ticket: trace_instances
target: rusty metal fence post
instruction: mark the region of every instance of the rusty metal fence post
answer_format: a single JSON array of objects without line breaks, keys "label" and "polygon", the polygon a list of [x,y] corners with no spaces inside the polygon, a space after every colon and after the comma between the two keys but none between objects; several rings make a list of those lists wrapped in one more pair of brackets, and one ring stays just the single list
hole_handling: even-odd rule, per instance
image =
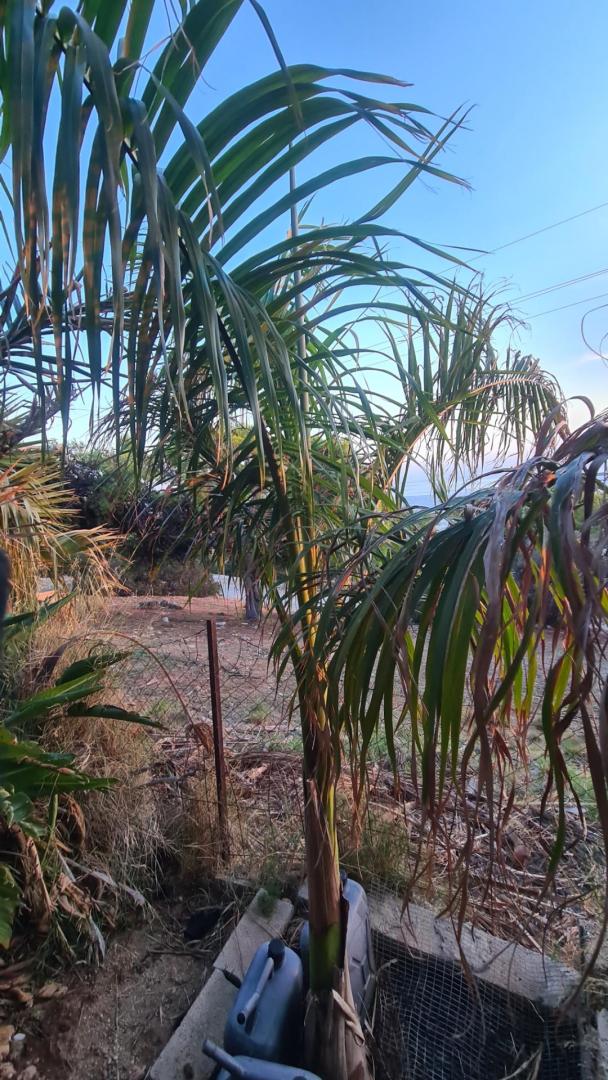
[{"label": "rusty metal fence post", "polygon": [[217,644],[217,632],[215,620],[210,618],[206,620],[208,650],[214,753],[219,825],[221,844],[221,855],[225,862],[229,859],[230,853],[227,796],[226,771],[224,749],[219,662]]}]

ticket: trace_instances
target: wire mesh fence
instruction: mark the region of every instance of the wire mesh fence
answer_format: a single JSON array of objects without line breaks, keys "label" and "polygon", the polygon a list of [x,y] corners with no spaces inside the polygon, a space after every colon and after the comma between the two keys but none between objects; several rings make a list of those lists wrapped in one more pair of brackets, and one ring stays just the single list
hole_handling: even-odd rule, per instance
[{"label": "wire mesh fence", "polygon": [[[240,610],[216,613],[217,658],[226,772],[226,836],[220,827],[212,684],[206,613],[168,600],[130,600],[98,635],[99,643],[125,649],[126,655],[112,676],[111,697],[116,704],[146,714],[160,725],[144,734],[149,741],[147,758],[134,777],[136,790],[154,799],[182,860],[189,855],[196,874],[208,867],[233,877],[283,887],[292,872],[299,877],[303,868],[303,796],[301,774],[301,738],[297,715],[291,716],[295,681],[287,668],[278,684],[268,664],[270,633],[244,622]],[[458,966],[430,958],[413,957],[379,938],[376,945],[380,973],[375,1037],[383,1049],[378,1074],[383,1080],[428,1078],[531,1076],[548,1080],[578,1076],[579,1053],[575,1030],[557,1024],[552,1016],[542,1016],[530,1004],[482,984],[472,989]],[[370,760],[368,802],[356,850],[350,851],[347,765],[338,795],[344,799],[342,853],[372,889],[377,881],[402,893],[412,854],[420,846],[424,825],[420,805],[407,773],[406,750],[402,746],[402,777],[398,789],[381,743]],[[549,941],[542,931],[552,905],[531,855],[528,867],[496,861],[489,891],[485,872],[487,823],[481,811],[477,849],[470,879],[480,878],[476,925],[508,938],[525,931],[524,945],[539,950]],[[435,836],[434,862],[420,885],[445,904],[448,859],[464,843],[456,800],[445,815],[449,824]],[[583,904],[562,904],[559,918],[551,921],[551,945],[567,951],[571,940],[578,947]],[[517,841],[537,847],[546,860],[548,840],[527,806],[517,819]],[[579,857],[593,861],[591,850],[579,845],[570,855],[577,874]]]},{"label": "wire mesh fence", "polygon": [[[148,762],[138,767],[135,783],[155,796],[158,812],[170,820],[169,839],[192,857],[192,868],[223,865],[223,872],[257,881],[281,882],[303,866],[303,794],[301,776],[302,742],[298,718],[292,711],[295,683],[288,666],[278,684],[268,658],[272,628],[245,623],[240,605],[215,603],[218,675],[226,772],[227,827],[220,829],[213,727],[212,681],[209,663],[207,619],[214,602],[189,605],[177,600],[130,598],[113,605],[112,615],[98,635],[100,643],[127,651],[112,680],[111,697],[116,704],[146,714],[161,726],[149,734]],[[540,819],[538,797],[524,776],[499,860],[491,856],[489,811],[483,805],[476,810],[476,834],[468,884],[471,904],[469,914],[478,926],[505,938],[520,932],[529,948],[543,949],[547,941],[560,953],[578,955],[580,921],[594,916],[592,888],[601,874],[595,824],[580,829],[576,812],[568,816],[569,847],[552,895],[545,894],[543,882],[554,829],[549,807]],[[409,765],[407,725],[401,726],[397,785],[381,732],[369,748],[366,808],[356,837],[352,829],[352,792],[347,759],[339,785],[340,845],[347,867],[368,883],[379,882],[404,893],[417,851],[425,853],[417,880],[418,896],[444,905],[450,885],[450,865],[467,840],[470,815],[457,790],[447,794],[444,817],[430,834]],[[560,912],[547,920],[558,898]],[[181,831],[180,816],[188,823],[185,833]]]},{"label": "wire mesh fence", "polygon": [[[299,880],[303,870],[303,803],[299,720],[292,712],[295,682],[287,668],[278,683],[268,661],[271,630],[244,622],[241,609],[215,603],[214,623],[217,642],[217,675],[215,691],[207,626],[212,604],[188,605],[173,599],[128,597],[113,604],[108,617],[86,631],[87,647],[125,651],[123,659],[111,671],[106,700],[156,720],[159,727],[126,733],[139,743],[138,754],[126,762],[120,786],[154,824],[154,840],[141,855],[139,834],[126,832],[121,851],[130,845],[137,859],[154,861],[165,875],[172,858],[179,861],[179,880],[187,869],[197,878],[207,872],[283,889],[291,874]],[[528,1002],[477,979],[473,986],[458,965],[429,955],[415,955],[379,934],[375,941],[378,972],[375,1035],[378,1080],[529,1077],[542,1080],[580,1076],[580,1041],[575,1024],[557,1021]],[[492,865],[491,887],[487,882],[488,821],[485,808],[478,809],[478,829],[470,876],[473,920],[478,927],[512,940],[516,937],[531,949],[554,948],[571,962],[585,912],[582,900],[561,904],[558,917],[548,922],[554,898],[544,894],[542,867],[550,851],[552,827],[548,818],[539,824],[535,806],[530,802],[515,812],[512,844],[530,850],[525,867],[509,857]],[[423,848],[425,826],[419,798],[408,768],[406,733],[398,747],[398,786],[380,736],[370,749],[366,811],[353,846],[348,760],[338,790],[341,852],[347,867],[363,880],[370,895],[379,887],[403,896],[415,853]],[[436,832],[428,872],[419,876],[417,897],[443,908],[447,899],[448,862],[464,843],[464,828],[456,792],[446,806],[445,821]],[[571,880],[562,881],[565,896],[595,875],[593,848],[586,841],[570,850]],[[226,821],[222,824],[218,801],[218,759],[213,730],[220,705],[226,778]],[[72,649],[82,652],[82,639],[72,637]],[[125,878],[131,880],[132,867],[124,867]],[[107,814],[107,795],[100,814]]]},{"label": "wire mesh fence", "polygon": [[127,620],[123,614],[99,634],[100,643],[124,649],[128,654],[113,673],[110,690],[113,703],[148,716],[160,726],[150,734],[150,760],[147,777],[141,773],[137,783],[154,788],[159,799],[177,801],[193,816],[198,812],[201,833],[191,843],[206,858],[223,864],[224,872],[250,879],[279,879],[302,863],[301,738],[297,720],[290,715],[295,682],[288,672],[278,683],[268,664],[268,642],[259,626],[250,626],[240,617],[214,617],[226,780],[227,836],[222,835],[217,784],[218,761],[214,746],[213,679],[210,664],[207,616],[167,600],[130,601]]},{"label": "wire mesh fence", "polygon": [[467,975],[457,963],[414,952],[378,933],[374,940],[378,977],[374,1038],[378,1048],[376,1077],[380,1080],[489,1080],[510,1077],[526,1080],[581,1080],[581,1042],[576,1013],[569,1019],[524,997]]}]

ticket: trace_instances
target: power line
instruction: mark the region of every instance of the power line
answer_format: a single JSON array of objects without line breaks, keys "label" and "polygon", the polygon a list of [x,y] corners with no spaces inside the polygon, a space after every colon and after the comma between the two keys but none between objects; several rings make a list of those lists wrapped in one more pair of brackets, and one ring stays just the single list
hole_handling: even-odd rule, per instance
[{"label": "power line", "polygon": [[[608,207],[608,200],[592,207],[533,231],[488,251],[480,253],[472,261],[494,254],[580,218]],[[533,299],[608,273],[608,268],[605,268],[539,289],[516,299],[518,303]],[[599,295],[529,315],[528,320],[559,311],[608,296],[608,292]],[[401,292],[400,287],[386,291],[385,296]],[[382,343],[374,343],[373,346],[365,346],[367,351]]]},{"label": "power line", "polygon": [[475,259],[483,258],[488,255],[492,255],[541,234],[604,208],[608,206],[608,201],[597,205],[538,229],[499,246],[487,252],[480,253]]},{"label": "power line", "polygon": [[[510,302],[513,304],[519,304],[527,301],[565,288],[574,286],[581,283],[604,275],[608,273],[608,267],[577,276],[573,278],[558,282],[550,286],[543,287],[515,298]],[[386,295],[391,295],[395,292],[402,291],[397,289],[387,290]]]},{"label": "power line", "polygon": [[[554,313],[597,300],[608,297],[608,292],[602,294],[598,294],[570,303],[525,316],[526,322],[548,314]],[[386,343],[378,341],[372,344],[360,347],[362,352],[370,351]],[[399,337],[395,337],[395,344],[406,343],[409,339],[406,335]],[[608,270],[596,272],[599,273],[608,273]],[[531,294],[531,296],[535,296],[539,294]],[[526,299],[529,297],[524,297],[520,299]],[[553,291],[549,289],[545,291]]]},{"label": "power line", "polygon": [[535,318],[548,314],[564,310],[600,299],[608,297],[608,292],[585,298],[575,302],[538,312],[526,317],[528,321]]},{"label": "power line", "polygon": [[[608,207],[608,201],[606,201],[543,227],[494,248],[486,252],[481,252],[468,261],[473,262],[490,255],[492,255],[539,235],[602,209]],[[527,300],[546,292],[550,292],[608,272],[608,268],[593,272],[550,287],[544,288],[520,297],[520,301]],[[385,296],[404,291],[400,286],[386,291]]]},{"label": "power line", "polygon": [[564,288],[569,287],[602,275],[608,273],[608,268],[604,268],[599,270],[575,277],[555,284],[551,286],[545,287],[516,298],[518,303],[532,299]]}]

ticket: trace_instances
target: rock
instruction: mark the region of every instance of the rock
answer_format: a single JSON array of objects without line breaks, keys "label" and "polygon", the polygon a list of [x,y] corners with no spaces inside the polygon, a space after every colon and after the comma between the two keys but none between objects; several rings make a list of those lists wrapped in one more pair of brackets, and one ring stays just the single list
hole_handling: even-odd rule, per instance
[{"label": "rock", "polygon": [[523,868],[527,865],[531,857],[531,850],[523,844],[519,844],[514,847],[513,853],[513,857],[516,863]]},{"label": "rock", "polygon": [[29,1065],[18,1075],[18,1080],[40,1080],[40,1075],[36,1066],[34,1065]]},{"label": "rock", "polygon": [[67,992],[67,986],[54,981],[49,981],[40,988],[36,993],[36,998],[40,1000],[47,1000],[54,998],[63,997]]},{"label": "rock", "polygon": [[9,1062],[6,1062],[0,1065],[0,1080],[14,1080],[17,1074],[14,1065]]},{"label": "rock", "polygon": [[11,1039],[10,1050],[10,1056],[13,1061],[17,1060],[22,1054],[25,1047],[25,1042],[26,1038],[25,1034],[20,1032],[15,1034]]}]

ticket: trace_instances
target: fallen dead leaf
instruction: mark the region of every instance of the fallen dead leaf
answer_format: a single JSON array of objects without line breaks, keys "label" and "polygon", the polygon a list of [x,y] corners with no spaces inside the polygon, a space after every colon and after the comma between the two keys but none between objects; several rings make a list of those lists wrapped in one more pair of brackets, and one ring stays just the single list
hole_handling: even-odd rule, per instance
[{"label": "fallen dead leaf", "polygon": [[64,996],[67,992],[67,986],[54,981],[49,981],[34,993],[37,1000],[48,1000],[52,998],[59,998]]}]

